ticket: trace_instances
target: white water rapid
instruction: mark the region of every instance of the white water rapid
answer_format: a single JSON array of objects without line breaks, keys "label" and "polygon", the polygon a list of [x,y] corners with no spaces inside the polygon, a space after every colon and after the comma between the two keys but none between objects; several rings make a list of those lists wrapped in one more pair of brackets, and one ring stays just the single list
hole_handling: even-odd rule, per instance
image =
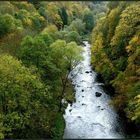
[{"label": "white water rapid", "polygon": [[[72,71],[71,75],[73,85],[75,86],[75,92],[76,102],[71,105],[69,103],[67,108],[65,111],[64,117],[66,124],[66,125],[63,138],[66,139],[77,139],[85,139],[92,138],[90,139],[99,138],[124,138],[121,126],[119,120],[118,116],[112,107],[109,105],[110,97],[105,93],[100,85],[104,83],[100,83],[96,82],[96,75],[97,75],[91,68],[90,64],[91,54],[90,49],[90,45],[85,40],[83,48],[84,50],[83,54],[84,60]],[[74,74],[79,73],[74,77],[72,78]]]}]

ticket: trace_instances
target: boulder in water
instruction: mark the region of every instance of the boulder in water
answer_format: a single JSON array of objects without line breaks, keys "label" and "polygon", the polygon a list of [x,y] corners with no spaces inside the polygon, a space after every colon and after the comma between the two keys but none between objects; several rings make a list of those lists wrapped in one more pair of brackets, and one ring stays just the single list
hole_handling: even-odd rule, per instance
[{"label": "boulder in water", "polygon": [[67,100],[67,102],[71,105],[72,105],[72,101],[71,100]]},{"label": "boulder in water", "polygon": [[102,94],[103,93],[97,92],[95,93],[96,97],[100,97]]},{"label": "boulder in water", "polygon": [[76,85],[72,83],[72,86],[74,86]]},{"label": "boulder in water", "polygon": [[84,89],[82,89],[82,92],[84,92]]},{"label": "boulder in water", "polygon": [[89,71],[85,71],[85,73],[91,73]]}]

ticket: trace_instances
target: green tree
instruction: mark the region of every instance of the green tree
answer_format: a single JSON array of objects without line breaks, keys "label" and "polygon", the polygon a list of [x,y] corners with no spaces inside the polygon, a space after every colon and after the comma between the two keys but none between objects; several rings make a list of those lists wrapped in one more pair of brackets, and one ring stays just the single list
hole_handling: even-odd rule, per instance
[{"label": "green tree", "polygon": [[65,24],[66,26],[68,23],[68,16],[65,8],[63,6],[59,11],[59,15],[60,15],[63,22],[63,28]]},{"label": "green tree", "polygon": [[2,15],[0,13],[0,38],[1,38],[9,33],[13,32],[16,28],[15,21],[13,17],[12,16],[8,14]]},{"label": "green tree", "polygon": [[85,23],[82,23],[84,22],[80,19],[75,19],[77,20],[72,21],[70,25],[64,29],[67,31],[74,31],[78,33],[80,34],[78,35],[82,35],[80,36],[84,35],[85,29]]},{"label": "green tree", "polygon": [[76,31],[72,31],[68,33],[64,36],[66,41],[69,42],[74,41],[78,43],[79,45],[81,42],[80,36]]},{"label": "green tree", "polygon": [[30,36],[26,36],[23,40],[21,44],[21,46],[19,50],[19,57],[23,62],[26,66],[31,67],[29,66],[33,65],[37,67],[40,74],[41,74],[41,79],[42,77],[45,81],[44,77],[46,77],[45,74],[46,74],[46,70],[45,66],[48,58],[47,58],[50,52],[49,51],[49,46],[52,42],[53,41],[51,37],[47,34],[44,34],[36,36],[34,38]]},{"label": "green tree", "polygon": [[87,31],[87,32],[91,32],[94,26],[94,21],[92,12],[88,11],[87,10],[84,14],[83,22],[85,23],[85,27]]},{"label": "green tree", "polygon": [[0,135],[5,138],[26,138],[41,137],[45,137],[48,133],[47,126],[49,129],[49,123],[47,115],[48,111],[48,106],[47,101],[49,100],[49,96],[48,92],[47,87],[42,84],[37,76],[32,74],[29,70],[21,64],[21,62],[8,55],[0,55],[0,109],[0,116],[1,118],[0,123],[2,126],[0,129]]},{"label": "green tree", "polygon": [[69,42],[71,43],[66,44],[66,42],[62,40],[58,40],[52,44],[51,45],[50,47],[52,48],[52,63],[54,64],[58,71],[58,74],[59,78],[61,81],[62,90],[60,96],[60,108],[59,108],[61,112],[62,107],[61,100],[66,97],[65,93],[66,85],[68,81],[68,77],[71,71],[78,65],[82,58],[81,55],[81,51],[82,51],[80,47],[74,42]]}]

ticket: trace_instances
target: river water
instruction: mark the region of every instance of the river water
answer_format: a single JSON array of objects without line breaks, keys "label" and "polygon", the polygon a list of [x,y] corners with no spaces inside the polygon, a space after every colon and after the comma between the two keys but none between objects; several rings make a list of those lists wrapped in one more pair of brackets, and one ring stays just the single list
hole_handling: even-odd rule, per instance
[{"label": "river water", "polygon": [[[85,41],[83,47],[83,55],[84,59],[72,72],[70,76],[72,80],[72,82],[75,87],[75,92],[76,102],[71,105],[69,104],[65,111],[64,117],[66,125],[63,138],[69,138],[73,139],[76,138],[80,139],[97,138],[122,138],[124,137],[123,130],[120,123],[120,120],[114,109],[109,105],[110,97],[105,93],[100,85],[104,84],[102,83],[97,83],[96,78],[97,74],[93,71],[90,65],[91,54],[90,49],[90,44],[88,44],[89,43]],[[99,94],[97,98],[96,92],[99,92],[100,96]]]}]

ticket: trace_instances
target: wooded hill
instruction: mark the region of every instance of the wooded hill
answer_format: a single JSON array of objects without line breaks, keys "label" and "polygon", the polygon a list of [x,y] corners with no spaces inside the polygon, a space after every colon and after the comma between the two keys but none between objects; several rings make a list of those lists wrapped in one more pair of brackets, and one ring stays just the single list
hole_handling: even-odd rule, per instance
[{"label": "wooded hill", "polygon": [[[72,85],[68,79],[68,75],[73,68],[82,60],[81,53],[82,49],[78,46],[82,43],[82,39],[86,39],[88,35],[91,31],[95,23],[97,18],[101,17],[105,14],[106,8],[99,8],[105,6],[103,4],[94,3],[77,2],[25,2],[1,1],[0,4],[0,138],[62,138],[65,126],[63,116],[64,110],[67,105],[68,104],[62,105],[61,100],[64,98],[67,102],[74,102],[74,94]],[[96,4],[98,8],[93,8]],[[93,13],[96,13],[95,17]]]},{"label": "wooded hill", "polygon": [[109,10],[106,16],[102,17],[98,22],[92,33],[92,65],[95,66],[95,70],[101,74],[104,80],[107,85],[111,85],[115,88],[116,94],[110,93],[114,95],[112,103],[116,108],[120,114],[124,114],[127,118],[127,122],[134,122],[136,126],[135,132],[137,132],[139,136],[140,128],[140,72],[140,2],[120,2],[109,2],[108,6]]}]

